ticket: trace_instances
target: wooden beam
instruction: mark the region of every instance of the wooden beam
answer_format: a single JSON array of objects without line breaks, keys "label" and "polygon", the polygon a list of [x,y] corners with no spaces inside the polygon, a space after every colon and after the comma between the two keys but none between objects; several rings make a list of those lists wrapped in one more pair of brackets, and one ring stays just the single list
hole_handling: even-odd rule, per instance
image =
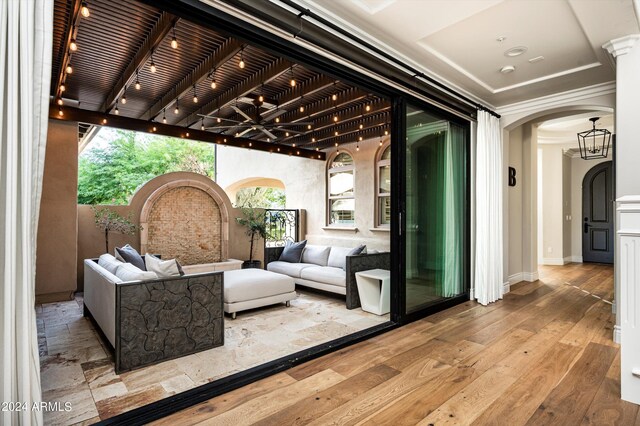
[{"label": "wooden beam", "polygon": [[153,28],[149,33],[143,44],[138,50],[123,72],[117,83],[111,90],[100,108],[101,112],[107,112],[114,106],[115,102],[124,92],[124,90],[134,82],[136,75],[136,71],[145,64],[150,57],[152,50],[156,48],[164,39],[179,19],[179,18],[163,11],[158,20]]},{"label": "wooden beam", "polygon": [[298,108],[294,109],[280,116],[281,122],[290,122],[307,121],[315,117],[327,114],[347,108],[357,101],[364,100],[368,95],[356,87],[352,87],[337,93],[339,100],[333,101],[330,95],[314,102],[305,105],[305,112],[300,112]]},{"label": "wooden beam", "polygon": [[[334,126],[326,128],[323,130],[288,139],[286,143],[295,143],[299,146],[317,146],[311,141],[312,137],[316,139],[315,144],[321,144],[328,141],[335,142],[334,140],[339,138],[339,142],[354,142],[358,141],[358,137],[363,136],[365,131],[371,128],[388,127],[390,124],[390,109],[385,109],[360,120],[356,120],[344,123],[340,123]],[[363,129],[360,129],[360,124],[363,124]],[[338,131],[338,136],[334,136],[336,131]],[[278,141],[283,143],[286,141]]]},{"label": "wooden beam", "polygon": [[51,88],[53,97],[61,93],[59,89],[66,77],[66,68],[70,61],[71,56],[70,47],[71,40],[76,38],[78,27],[78,22],[80,18],[81,0],[72,0],[71,12],[67,23],[66,34],[61,46],[65,50],[62,53],[61,67],[59,71],[58,80],[56,86]]},{"label": "wooden beam", "polygon": [[[237,138],[205,131],[142,120],[138,119],[69,107],[60,107],[52,104],[49,109],[49,118],[53,120],[80,122],[102,126],[106,126],[147,133],[180,138],[223,145],[262,151],[278,154],[282,154],[324,161],[326,157],[324,153],[302,148],[295,148],[274,143],[270,143],[243,138]],[[63,111],[62,117],[58,111]]]},{"label": "wooden beam", "polygon": [[231,59],[242,49],[242,43],[232,38],[227,38],[223,44],[198,65],[178,83],[176,88],[167,93],[141,116],[140,119],[147,120],[154,118],[161,113],[163,109],[168,107],[174,103],[176,98],[181,98],[191,91],[193,86],[208,76],[214,67],[218,68]]},{"label": "wooden beam", "polygon": [[283,59],[279,58],[267,66],[253,74],[235,86],[228,89],[216,98],[201,107],[195,112],[189,115],[176,124],[179,126],[190,127],[202,118],[197,114],[210,115],[231,104],[238,98],[247,95],[265,83],[265,84],[277,78],[290,68],[291,64]]},{"label": "wooden beam", "polygon": [[364,129],[348,133],[343,134],[337,137],[331,137],[320,140],[315,143],[305,143],[296,146],[307,148],[305,149],[316,149],[323,150],[334,147],[336,142],[340,145],[348,143],[354,143],[358,142],[357,137],[362,136],[364,141],[376,138],[388,138],[388,135],[384,135],[384,131],[389,129],[388,123],[378,122],[380,123],[374,123]]}]

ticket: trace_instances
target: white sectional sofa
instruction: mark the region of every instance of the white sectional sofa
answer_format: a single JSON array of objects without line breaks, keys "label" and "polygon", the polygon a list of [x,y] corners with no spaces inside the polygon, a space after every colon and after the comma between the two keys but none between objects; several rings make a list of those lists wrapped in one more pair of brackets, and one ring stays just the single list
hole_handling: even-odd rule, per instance
[{"label": "white sectional sofa", "polygon": [[337,247],[314,245],[306,245],[300,263],[291,263],[278,260],[267,263],[267,270],[289,276],[293,278],[296,284],[343,295],[347,295],[347,274],[346,270],[347,256],[354,248]]}]

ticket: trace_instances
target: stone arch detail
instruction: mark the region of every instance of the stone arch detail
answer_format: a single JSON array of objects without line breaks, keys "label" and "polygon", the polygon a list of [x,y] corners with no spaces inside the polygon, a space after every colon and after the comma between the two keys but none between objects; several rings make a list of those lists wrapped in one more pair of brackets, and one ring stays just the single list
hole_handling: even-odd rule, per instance
[{"label": "stone arch detail", "polygon": [[141,253],[154,252],[171,258],[175,257],[184,265],[220,262],[228,259],[229,227],[229,214],[222,195],[216,192],[214,188],[202,182],[186,179],[168,182],[156,189],[145,201],[140,213],[140,224],[143,228],[140,233]]}]

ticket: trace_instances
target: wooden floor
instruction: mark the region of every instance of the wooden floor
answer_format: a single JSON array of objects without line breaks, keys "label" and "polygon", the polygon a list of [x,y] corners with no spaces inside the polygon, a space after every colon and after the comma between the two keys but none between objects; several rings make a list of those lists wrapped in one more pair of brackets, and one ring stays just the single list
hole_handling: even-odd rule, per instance
[{"label": "wooden floor", "polygon": [[502,301],[483,307],[471,301],[409,325],[310,362],[218,397],[157,422],[171,426],[196,424],[229,425],[259,424],[270,425],[312,424],[421,425],[469,424],[484,425],[627,425],[640,424],[638,406],[619,400],[620,347],[612,342],[613,317],[612,313],[613,272],[610,266],[573,264],[562,267],[545,267],[540,281],[515,285]]}]

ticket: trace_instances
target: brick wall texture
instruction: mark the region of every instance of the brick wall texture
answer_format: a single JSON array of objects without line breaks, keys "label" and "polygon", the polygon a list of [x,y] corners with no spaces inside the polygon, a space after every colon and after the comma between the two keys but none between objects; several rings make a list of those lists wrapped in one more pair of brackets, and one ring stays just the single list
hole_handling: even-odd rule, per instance
[{"label": "brick wall texture", "polygon": [[148,249],[150,253],[161,254],[164,259],[175,258],[183,265],[188,265],[218,262],[222,260],[222,223],[220,209],[214,200],[205,192],[199,189],[191,187],[180,187],[168,191],[159,198],[153,206],[148,221]]}]

